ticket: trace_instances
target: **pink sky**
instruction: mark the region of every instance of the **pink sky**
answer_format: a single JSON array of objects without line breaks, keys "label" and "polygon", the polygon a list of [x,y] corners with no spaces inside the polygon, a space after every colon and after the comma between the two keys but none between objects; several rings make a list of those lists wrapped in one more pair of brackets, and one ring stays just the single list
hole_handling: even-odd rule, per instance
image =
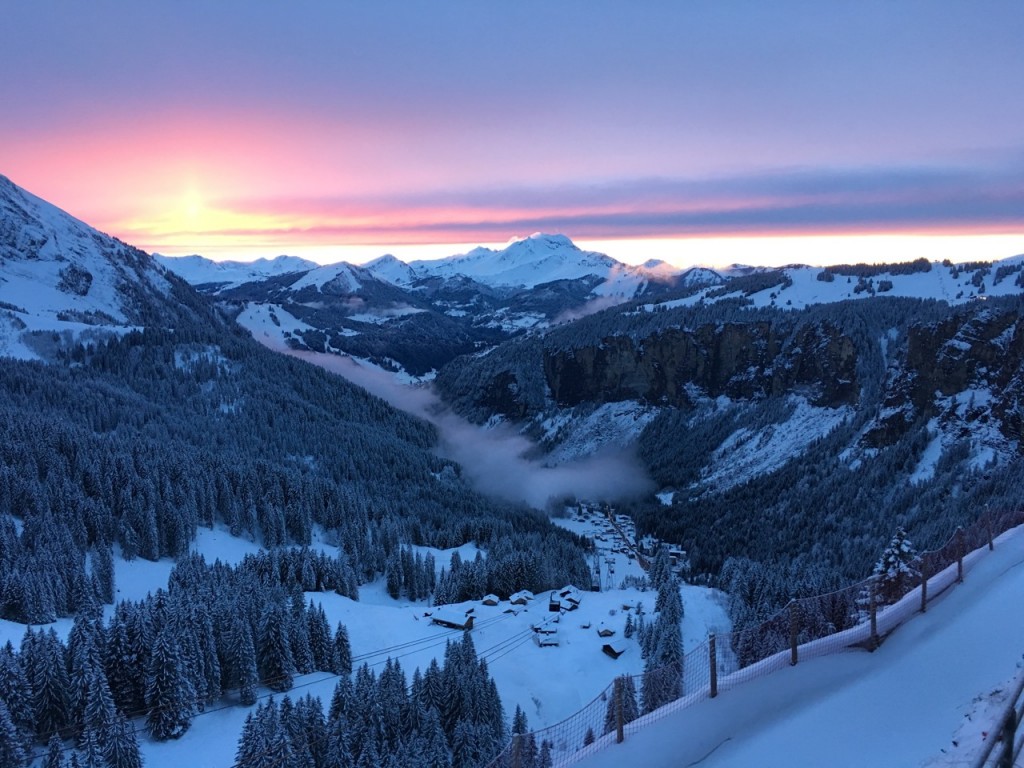
[{"label": "pink sky", "polygon": [[153,252],[244,258],[290,253],[327,261],[393,252],[401,256],[445,255],[539,231],[561,232],[631,262],[664,255],[679,263],[760,262],[794,253],[874,252],[872,259],[902,259],[942,252],[941,258],[997,258],[1024,252],[1024,99],[1020,99],[1024,15],[1016,2],[992,3],[983,14],[954,6],[937,15],[929,2],[865,3],[849,8],[803,2],[716,4],[539,3],[528,0],[505,8],[458,1],[440,5],[311,3],[298,10],[236,2],[176,4],[173,12],[125,3],[72,4],[45,0],[8,9],[9,28],[20,32],[5,50],[7,76],[0,82],[0,173],[99,228]]}]

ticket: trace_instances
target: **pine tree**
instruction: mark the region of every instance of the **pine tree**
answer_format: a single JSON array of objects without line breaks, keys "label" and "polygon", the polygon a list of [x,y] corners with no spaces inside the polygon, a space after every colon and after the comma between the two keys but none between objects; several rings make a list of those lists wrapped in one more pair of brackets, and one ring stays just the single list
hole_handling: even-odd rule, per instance
[{"label": "pine tree", "polygon": [[288,690],[292,687],[295,668],[291,651],[288,629],[288,617],[280,604],[270,602],[265,609],[260,624],[257,657],[260,676],[272,690],[283,692]]},{"label": "pine tree", "polygon": [[107,739],[103,746],[108,768],[142,768],[142,759],[135,730],[130,721],[119,712],[107,733]]},{"label": "pine tree", "polygon": [[426,709],[423,731],[424,743],[424,756],[426,764],[434,768],[451,768],[452,762],[452,756],[448,746],[436,707]]},{"label": "pine tree", "polygon": [[18,658],[14,653],[13,648],[9,642],[0,650],[0,701],[6,702],[13,723],[26,738],[32,733],[33,719],[31,689],[27,678]]},{"label": "pine tree", "polygon": [[544,740],[542,742],[540,751],[537,760],[537,764],[538,768],[552,768],[553,764],[553,759],[551,753],[552,746],[550,741]]},{"label": "pine tree", "polygon": [[899,526],[875,566],[873,573],[876,580],[876,597],[882,604],[891,604],[900,599],[909,589],[911,585],[921,574],[916,562],[916,552],[904,529]]},{"label": "pine tree", "polygon": [[195,711],[195,693],[184,665],[177,640],[169,623],[156,636],[147,672],[146,683],[147,725],[153,738],[161,741],[180,737],[188,729]]},{"label": "pine tree", "polygon": [[612,687],[612,694],[609,698],[604,721],[604,734],[616,729],[618,714],[618,703],[617,696],[621,695],[622,701],[622,719],[624,725],[639,717],[639,709],[637,701],[637,695],[633,677],[629,675],[623,675],[618,678],[618,684]]},{"label": "pine tree", "polygon": [[334,639],[333,660],[333,673],[341,675],[346,675],[352,673],[352,654],[351,647],[346,627],[339,622]]},{"label": "pine tree", "polygon": [[529,729],[526,715],[517,703],[512,722],[512,734],[523,734],[528,733]]},{"label": "pine tree", "polygon": [[23,655],[28,655],[27,671],[32,691],[36,734],[47,739],[51,734],[62,734],[67,732],[71,723],[70,683],[64,659],[64,648],[52,628],[46,633],[33,634],[31,640],[23,645]]},{"label": "pine tree", "polygon": [[57,735],[52,735],[49,740],[47,750],[47,755],[42,764],[43,768],[65,768],[64,751],[63,744]]},{"label": "pine tree", "polygon": [[25,749],[22,735],[15,725],[5,702],[0,699],[0,766],[12,768],[21,768],[28,765],[28,755]]},{"label": "pine tree", "polygon": [[322,605],[315,608],[311,600],[307,609],[308,633],[315,666],[318,671],[330,672],[334,670],[334,651],[329,623]]}]

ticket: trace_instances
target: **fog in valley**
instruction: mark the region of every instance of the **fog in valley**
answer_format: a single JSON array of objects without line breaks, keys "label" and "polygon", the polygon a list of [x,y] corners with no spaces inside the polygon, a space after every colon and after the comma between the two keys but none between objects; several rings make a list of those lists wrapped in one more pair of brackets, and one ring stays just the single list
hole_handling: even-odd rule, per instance
[{"label": "fog in valley", "polygon": [[401,384],[387,371],[360,364],[349,357],[277,348],[293,356],[324,368],[373,393],[395,407],[428,421],[438,429],[440,436],[439,453],[462,466],[464,476],[482,493],[544,509],[552,502],[568,497],[600,501],[614,501],[637,496],[652,490],[653,485],[639,461],[629,450],[609,451],[551,466],[545,465],[542,460],[529,458],[536,445],[509,425],[483,426],[474,424],[452,412],[428,386],[409,386]]}]

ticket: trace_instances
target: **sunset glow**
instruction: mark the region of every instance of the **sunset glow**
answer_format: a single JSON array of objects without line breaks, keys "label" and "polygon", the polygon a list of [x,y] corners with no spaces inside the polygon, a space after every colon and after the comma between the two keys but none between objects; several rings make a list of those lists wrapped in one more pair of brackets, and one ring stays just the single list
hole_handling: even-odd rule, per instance
[{"label": "sunset glow", "polygon": [[586,25],[574,8],[525,3],[521,8],[486,8],[457,2],[448,16],[429,8],[310,6],[308,18],[279,8],[182,3],[173,17],[157,17],[122,6],[51,8],[45,2],[8,9],[20,34],[5,53],[15,72],[32,73],[0,82],[0,173],[90,223],[152,252],[246,259],[288,253],[325,261],[394,252],[446,255],[540,231],[559,232],[628,261],[660,256],[678,264],[850,259],[997,258],[1024,252],[1024,106],[1017,90],[1024,74],[1016,43],[1024,34],[1024,15],[1011,4],[994,4],[982,21],[967,8],[937,16],[926,4],[865,3],[849,10],[794,3],[788,28],[784,9],[663,6],[641,10],[610,6],[587,10]]}]

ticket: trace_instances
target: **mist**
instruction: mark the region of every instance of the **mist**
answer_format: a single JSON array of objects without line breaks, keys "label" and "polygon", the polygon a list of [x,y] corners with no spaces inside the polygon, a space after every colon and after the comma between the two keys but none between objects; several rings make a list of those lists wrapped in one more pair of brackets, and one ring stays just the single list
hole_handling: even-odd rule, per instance
[{"label": "mist", "polygon": [[546,509],[566,497],[612,502],[636,497],[653,491],[654,485],[633,453],[627,450],[607,450],[591,456],[550,466],[538,460],[526,458],[535,447],[534,443],[507,425],[486,428],[473,424],[450,410],[430,388],[423,386],[406,386],[396,381],[393,375],[378,368],[362,365],[351,358],[328,354],[276,348],[281,351],[326,369],[365,389],[399,409],[426,420],[436,427],[440,436],[439,454],[459,464],[466,479],[481,493],[513,502],[521,502],[538,509]]}]

